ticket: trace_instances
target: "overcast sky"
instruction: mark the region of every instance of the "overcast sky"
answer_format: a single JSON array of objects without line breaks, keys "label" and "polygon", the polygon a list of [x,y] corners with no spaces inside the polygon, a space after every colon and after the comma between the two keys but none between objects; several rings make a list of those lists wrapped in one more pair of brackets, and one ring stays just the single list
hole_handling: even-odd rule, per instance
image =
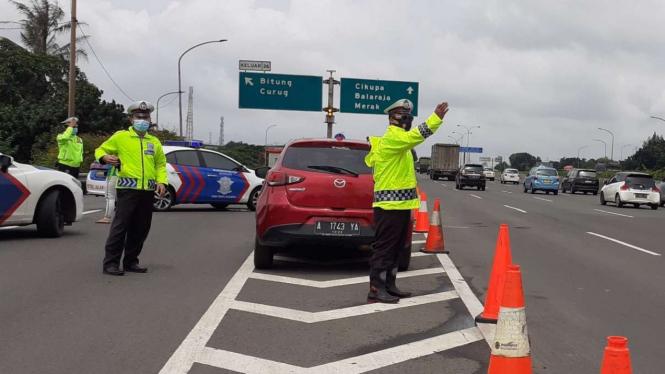
[{"label": "overcast sky", "polygon": [[[278,125],[269,132],[269,143],[283,143],[295,137],[323,137],[326,133],[323,112],[300,112],[238,109],[239,59],[272,61],[272,73],[326,76],[328,68],[337,71],[335,77],[412,81],[420,83],[419,121],[424,121],[439,102],[448,101],[451,108],[441,129],[417,149],[420,156],[429,155],[431,144],[450,141],[448,136],[461,129],[458,125],[482,127],[473,131],[470,145],[484,148],[486,157],[525,151],[547,159],[576,156],[579,146],[590,146],[582,151],[582,158],[603,157],[604,145],[592,139],[606,140],[610,154],[611,135],[596,129],[601,126],[615,132],[615,160],[624,144],[638,145],[653,132],[664,133],[665,123],[648,117],[665,117],[665,1],[659,0],[616,1],[612,0],[503,1],[273,0],[149,0],[79,1],[78,17],[101,61],[119,85],[133,99],[155,102],[160,95],[177,89],[177,63],[179,55],[193,45],[209,40],[228,39],[227,43],[202,46],[186,55],[182,62],[183,88],[194,87],[194,121],[196,138],[218,142],[220,116],[225,116],[225,140],[263,144],[267,126]],[[386,116],[337,113],[334,130],[357,140],[385,132]],[[104,91],[104,99],[114,99],[127,106],[132,102],[114,86],[90,51],[90,59],[79,64],[91,81]],[[173,128],[178,126],[178,100],[160,110],[160,124]],[[0,20],[17,21],[18,15],[7,1],[0,0]],[[0,29],[0,35],[19,41],[19,32]],[[633,153],[633,145],[624,149],[624,157]],[[186,117],[187,95],[183,95],[183,110]],[[69,0],[60,3],[69,14]],[[159,103],[163,106],[171,101],[169,96]],[[336,107],[340,101],[336,85]]]}]

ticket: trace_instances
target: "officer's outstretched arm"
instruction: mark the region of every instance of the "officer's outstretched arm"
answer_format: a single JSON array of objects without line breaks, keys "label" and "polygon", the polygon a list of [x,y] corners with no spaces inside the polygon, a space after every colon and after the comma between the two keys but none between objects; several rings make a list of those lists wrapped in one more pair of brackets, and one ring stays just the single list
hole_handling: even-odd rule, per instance
[{"label": "officer's outstretched arm", "polygon": [[71,140],[76,138],[76,137],[73,133],[73,128],[71,127],[67,127],[67,128],[63,133],[59,134],[58,134],[56,139],[58,144],[61,145],[66,143]]},{"label": "officer's outstretched arm", "polygon": [[155,151],[155,155],[154,158],[156,175],[157,183],[167,185],[168,181],[166,167],[166,158],[161,144],[157,144]]},{"label": "officer's outstretched arm", "polygon": [[95,151],[95,159],[101,164],[106,164],[102,161],[102,157],[108,155],[117,155],[116,136],[117,135],[113,135],[107,140],[98,148]]},{"label": "officer's outstretched arm", "polygon": [[381,144],[383,150],[396,152],[403,152],[411,149],[422,143],[426,139],[434,133],[442,125],[442,120],[437,114],[432,113],[428,119],[423,123],[413,128],[409,131],[405,132],[396,131],[391,133],[391,135],[383,138]]}]

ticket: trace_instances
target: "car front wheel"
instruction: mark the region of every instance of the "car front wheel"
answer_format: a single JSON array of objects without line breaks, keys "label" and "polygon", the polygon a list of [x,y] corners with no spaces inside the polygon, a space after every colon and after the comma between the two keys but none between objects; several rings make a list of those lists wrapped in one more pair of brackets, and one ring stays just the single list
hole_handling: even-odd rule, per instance
[{"label": "car front wheel", "polygon": [[161,212],[169,210],[173,205],[175,201],[175,194],[171,188],[167,187],[165,192],[163,196],[159,197],[157,193],[155,192],[153,203],[153,211]]},{"label": "car front wheel", "polygon": [[247,206],[250,211],[256,211],[256,207],[257,205],[258,199],[261,189],[259,186],[258,188],[254,189],[249,197],[247,204]]},{"label": "car front wheel", "polygon": [[607,203],[604,198],[604,195],[601,191],[600,196],[600,204],[603,205],[603,206],[607,204]]},{"label": "car front wheel", "polygon": [[55,238],[61,236],[64,228],[65,222],[64,216],[62,210],[60,195],[60,191],[56,190],[51,190],[42,199],[39,204],[35,216],[35,221],[39,235],[43,237]]},{"label": "car front wheel", "polygon": [[659,205],[657,204],[652,204],[651,207],[652,210],[657,210],[659,207]]}]

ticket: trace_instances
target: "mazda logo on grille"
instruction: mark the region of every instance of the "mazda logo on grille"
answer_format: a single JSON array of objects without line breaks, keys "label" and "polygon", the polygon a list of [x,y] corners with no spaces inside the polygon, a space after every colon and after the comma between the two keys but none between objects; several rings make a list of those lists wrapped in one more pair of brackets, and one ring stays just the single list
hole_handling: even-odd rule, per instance
[{"label": "mazda logo on grille", "polygon": [[334,182],[335,187],[340,188],[344,188],[346,185],[346,181],[342,179],[336,179]]}]

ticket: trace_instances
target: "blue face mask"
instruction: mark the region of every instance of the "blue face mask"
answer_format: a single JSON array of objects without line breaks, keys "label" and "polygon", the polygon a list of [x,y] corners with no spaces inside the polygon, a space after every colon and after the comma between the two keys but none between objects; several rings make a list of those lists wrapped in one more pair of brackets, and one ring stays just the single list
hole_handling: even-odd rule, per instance
[{"label": "blue face mask", "polygon": [[72,134],[75,135],[78,133],[78,128],[73,128],[72,130]]},{"label": "blue face mask", "polygon": [[145,120],[135,119],[133,125],[133,126],[135,130],[140,132],[144,132],[148,131],[150,124],[151,123]]}]

